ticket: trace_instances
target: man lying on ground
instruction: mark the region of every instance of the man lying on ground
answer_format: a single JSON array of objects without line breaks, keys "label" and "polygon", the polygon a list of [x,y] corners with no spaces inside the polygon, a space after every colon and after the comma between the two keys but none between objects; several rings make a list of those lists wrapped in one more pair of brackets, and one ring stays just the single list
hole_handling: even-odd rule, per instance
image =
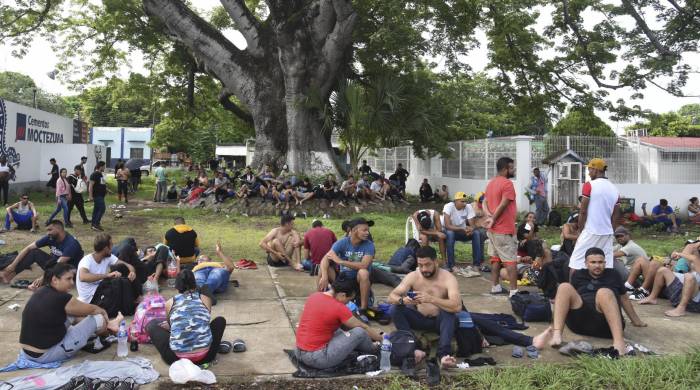
[{"label": "man lying on ground", "polygon": [[[58,220],[54,220],[46,227],[47,235],[32,243],[23,248],[12,262],[4,270],[0,271],[0,280],[4,283],[10,283],[13,278],[25,270],[30,269],[32,264],[36,263],[45,271],[58,263],[62,263],[66,262],[75,267],[83,257],[84,253],[79,242],[70,234],[65,231],[63,223]],[[39,276],[28,288],[35,289],[41,286],[43,278]],[[49,254],[39,249],[46,246],[50,247]]]},{"label": "man lying on ground", "polygon": [[621,312],[622,307],[635,327],[646,327],[645,323],[640,320],[626,294],[626,289],[618,273],[612,269],[606,269],[606,256],[603,250],[594,246],[585,252],[585,269],[576,270],[573,274],[570,283],[561,283],[557,290],[554,311],[553,325],[549,327],[542,333],[534,338],[533,345],[539,349],[544,349],[547,345],[555,347],[562,344],[562,336],[564,324],[574,333],[600,338],[613,339],[613,346],[621,356],[626,355],[626,347],[623,330],[625,325]]},{"label": "man lying on ground", "polygon": [[676,260],[683,257],[692,263],[694,271],[683,274],[675,273],[667,268],[660,268],[656,274],[653,289],[650,295],[639,302],[641,304],[656,304],[659,297],[663,291],[663,296],[667,297],[675,309],[664,312],[666,316],[675,317],[686,315],[686,311],[700,313],[700,294],[698,286],[700,285],[700,277],[697,270],[700,270],[700,242],[696,242],[685,246],[682,252],[673,252],[672,259]]},{"label": "man lying on ground", "polygon": [[20,201],[6,208],[6,214],[4,226],[5,230],[11,231],[13,223],[17,225],[16,228],[19,230],[29,230],[35,233],[38,226],[37,220],[39,215],[33,203],[29,201],[29,197],[27,193],[23,193],[20,197]]},{"label": "man lying on ground", "polygon": [[439,267],[435,250],[431,247],[420,247],[416,253],[418,268],[406,276],[399,285],[389,294],[389,302],[394,305],[393,320],[397,329],[410,331],[414,330],[426,330],[438,332],[440,336],[437,358],[443,368],[456,366],[456,361],[452,354],[452,349],[451,345],[455,332],[457,321],[456,313],[462,310],[462,304],[457,279],[449,272]]},{"label": "man lying on ground", "polygon": [[[615,260],[613,268],[617,271],[625,282],[625,286],[630,293],[630,299],[635,300],[639,300],[648,296],[652,288],[654,280],[654,276],[661,265],[659,262],[651,261],[643,248],[642,248],[631,239],[630,232],[621,225],[615,231],[615,238],[618,244],[613,247]],[[641,287],[637,289],[634,286],[639,276],[643,276],[643,283]]]},{"label": "man lying on ground", "polygon": [[380,331],[369,327],[361,321],[353,316],[346,304],[354,299],[358,288],[357,281],[352,279],[337,278],[328,291],[314,293],[309,296],[302,312],[296,334],[296,354],[300,361],[309,366],[318,369],[325,369],[337,366],[355,350],[363,354],[377,354],[382,335]]},{"label": "man lying on ground", "polygon": [[64,262],[46,270],[43,279],[43,287],[39,288],[29,299],[22,313],[22,320],[19,340],[20,344],[20,359],[28,360],[34,363],[43,364],[62,362],[75,356],[87,343],[90,337],[96,334],[116,333],[123,318],[121,314],[112,320],[108,319],[105,310],[95,305],[85,303],[71,296],[70,292],[74,286],[75,270],[70,264]]},{"label": "man lying on ground", "polygon": [[294,221],[295,217],[285,213],[281,218],[279,227],[273,228],[261,241],[259,245],[267,254],[267,262],[269,266],[278,267],[290,265],[297,271],[303,271],[303,267],[301,263],[301,248],[303,241],[299,232],[294,229]]},{"label": "man lying on ground", "polygon": [[235,268],[232,258],[224,253],[220,242],[217,242],[215,251],[218,257],[222,259],[224,263],[218,262],[214,262],[208,255],[201,255],[198,259],[198,263],[193,269],[194,274],[196,281],[197,287],[202,287],[206,285],[211,293],[222,293],[226,291],[229,283],[229,278],[231,273]]}]

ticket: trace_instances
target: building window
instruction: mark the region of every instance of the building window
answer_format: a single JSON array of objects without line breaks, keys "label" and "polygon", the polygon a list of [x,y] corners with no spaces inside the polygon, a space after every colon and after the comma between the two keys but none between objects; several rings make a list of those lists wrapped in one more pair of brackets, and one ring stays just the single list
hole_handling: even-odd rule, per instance
[{"label": "building window", "polygon": [[142,148],[130,148],[130,158],[134,158],[143,159],[143,153],[144,149]]}]

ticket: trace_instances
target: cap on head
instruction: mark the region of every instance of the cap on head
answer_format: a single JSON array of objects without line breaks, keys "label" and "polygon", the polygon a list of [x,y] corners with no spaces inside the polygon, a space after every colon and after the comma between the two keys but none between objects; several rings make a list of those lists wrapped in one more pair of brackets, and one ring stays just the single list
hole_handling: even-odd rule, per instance
[{"label": "cap on head", "polygon": [[432,221],[433,223],[430,213],[427,211],[422,211],[417,214],[417,219],[422,228],[427,229],[429,229],[432,225]]},{"label": "cap on head", "polygon": [[475,199],[480,203],[484,202],[483,201],[484,195],[485,197],[485,192],[479,192],[475,195]]},{"label": "cap on head", "polygon": [[452,198],[456,201],[457,200],[467,201],[468,197],[466,194],[466,193],[460,191],[460,192],[455,193],[454,198]]},{"label": "cap on head", "polygon": [[608,168],[607,167],[606,161],[600,158],[592,158],[587,165],[588,168],[592,168],[600,171],[604,171]]},{"label": "cap on head", "polygon": [[348,221],[348,228],[352,229],[357,226],[362,225],[366,225],[370,227],[374,226],[374,221],[370,220],[366,220],[365,218],[361,217]]},{"label": "cap on head", "polygon": [[614,236],[619,236],[628,235],[630,234],[628,230],[624,227],[622,226],[618,226],[614,232]]}]

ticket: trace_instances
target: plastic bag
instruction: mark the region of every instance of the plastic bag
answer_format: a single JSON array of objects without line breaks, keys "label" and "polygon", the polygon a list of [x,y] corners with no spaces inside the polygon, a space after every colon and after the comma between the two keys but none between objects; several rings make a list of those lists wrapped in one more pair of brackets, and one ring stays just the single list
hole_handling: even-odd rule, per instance
[{"label": "plastic bag", "polygon": [[159,291],[159,289],[157,281],[150,277],[149,277],[145,283],[143,285],[143,295],[146,295],[150,293],[156,293],[156,295]]},{"label": "plastic bag", "polygon": [[188,382],[193,381],[208,384],[213,384],[217,382],[215,375],[210,370],[203,370],[188,359],[180,359],[172,364],[169,369],[169,376],[172,381],[177,384],[184,384]]}]

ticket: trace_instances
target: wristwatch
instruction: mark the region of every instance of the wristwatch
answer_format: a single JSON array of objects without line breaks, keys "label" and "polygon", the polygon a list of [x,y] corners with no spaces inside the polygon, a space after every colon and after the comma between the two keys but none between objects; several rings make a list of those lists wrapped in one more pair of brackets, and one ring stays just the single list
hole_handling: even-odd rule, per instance
[{"label": "wristwatch", "polygon": [[402,297],[400,297],[399,301],[399,305],[404,305],[404,298]]}]

